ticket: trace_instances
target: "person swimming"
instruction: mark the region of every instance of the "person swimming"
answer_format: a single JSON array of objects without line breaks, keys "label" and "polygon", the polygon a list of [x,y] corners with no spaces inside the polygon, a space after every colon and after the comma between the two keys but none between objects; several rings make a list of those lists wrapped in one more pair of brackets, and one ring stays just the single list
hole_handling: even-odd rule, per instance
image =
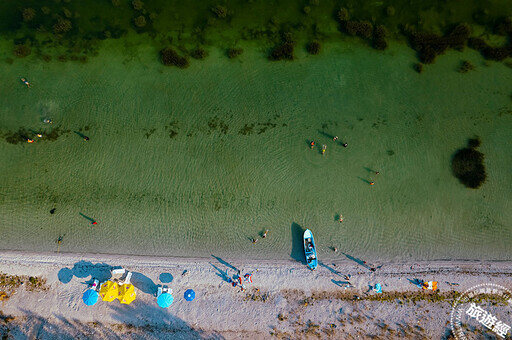
[{"label": "person swimming", "polygon": [[45,118],[43,121],[43,123],[47,124],[51,124],[53,123],[52,119],[48,118]]},{"label": "person swimming", "polygon": [[21,80],[29,89],[31,86],[31,85],[25,78],[21,78]]}]

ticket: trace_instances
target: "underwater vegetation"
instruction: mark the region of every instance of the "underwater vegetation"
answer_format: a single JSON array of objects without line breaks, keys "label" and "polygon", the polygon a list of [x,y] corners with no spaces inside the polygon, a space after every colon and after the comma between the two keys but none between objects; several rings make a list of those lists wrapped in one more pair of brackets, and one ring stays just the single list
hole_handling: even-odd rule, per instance
[{"label": "underwater vegetation", "polygon": [[237,57],[243,53],[245,51],[241,48],[229,48],[227,51],[227,55],[229,59],[232,59]]},{"label": "underwater vegetation", "polygon": [[146,26],[147,23],[146,20],[145,16],[142,15],[137,17],[134,20],[134,24],[135,26],[140,28]]},{"label": "underwater vegetation", "polygon": [[377,49],[378,50],[385,50],[388,46],[386,39],[388,32],[387,34],[387,30],[384,25],[379,25],[375,27],[373,34],[373,39],[372,44],[373,48]]},{"label": "underwater vegetation", "polygon": [[484,158],[484,154],[475,149],[481,144],[480,138],[476,137],[468,141],[468,147],[458,150],[454,155],[452,159],[452,172],[459,180],[463,184],[468,188],[477,189],[485,182],[487,176],[483,162]]},{"label": "underwater vegetation", "polygon": [[466,60],[465,62],[464,60],[458,70],[459,73],[466,73],[470,71],[475,69],[475,67],[471,62]]},{"label": "underwater vegetation", "polygon": [[421,62],[425,64],[429,64],[434,63],[437,56],[443,54],[446,50],[450,48],[462,51],[464,48],[471,32],[469,25],[465,24],[459,24],[454,29],[444,36],[440,36],[434,33],[416,32],[410,32],[409,39],[412,48],[418,52],[418,56]]},{"label": "underwater vegetation", "polygon": [[[460,11],[460,3],[456,0],[448,0],[434,3],[417,1],[399,1],[383,5],[380,0],[371,6],[366,2],[344,2],[341,8],[330,2],[316,0],[281,2],[274,2],[261,11],[262,6],[253,0],[237,2],[220,1],[188,3],[176,0],[160,1],[122,0],[90,0],[86,2],[67,0],[46,1],[41,3],[33,0],[0,2],[0,7],[4,20],[0,22],[0,33],[4,38],[12,41],[13,56],[38,58],[47,61],[86,61],[97,54],[103,40],[124,38],[129,32],[147,35],[148,41],[162,55],[161,47],[171,45],[177,50],[165,56],[165,64],[186,68],[187,58],[202,59],[206,58],[211,47],[236,46],[240,40],[258,41],[265,50],[271,46],[266,56],[271,61],[296,59],[295,49],[298,45],[305,46],[308,54],[313,55],[320,53],[325,41],[335,41],[342,34],[380,51],[388,48],[390,39],[400,40],[407,39],[410,47],[415,50],[422,65],[434,63],[437,57],[450,49],[461,50],[468,46],[479,51],[485,59],[506,62],[512,55],[512,17],[502,17],[511,14],[512,6],[504,1],[477,3],[468,3],[464,11]],[[241,48],[227,49],[227,57],[235,58],[241,54]],[[496,35],[507,39],[495,39]],[[7,58],[6,63],[15,61]]]},{"label": "underwater vegetation", "polygon": [[65,33],[71,30],[72,29],[72,25],[70,20],[64,19],[59,17],[57,20],[57,21],[53,26],[53,30],[56,34]]},{"label": "underwater vegetation", "polygon": [[218,18],[222,19],[227,17],[228,13],[228,9],[224,6],[218,4],[214,7],[211,8],[211,10],[216,16]]},{"label": "underwater vegetation", "polygon": [[208,55],[207,51],[201,48],[195,48],[190,54],[191,57],[195,59],[201,60],[207,57]]},{"label": "underwater vegetation", "polygon": [[315,40],[307,44],[306,49],[309,54],[315,55],[319,54],[321,49],[321,43]]},{"label": "underwater vegetation", "polygon": [[269,56],[268,55],[269,60],[275,61],[284,60],[294,60],[294,47],[296,43],[291,33],[286,31],[282,36],[282,43],[274,48],[271,52]]},{"label": "underwater vegetation", "polygon": [[419,73],[423,73],[424,69],[424,64],[420,63],[416,63],[415,65],[414,63],[414,70]]},{"label": "underwater vegetation", "polygon": [[18,44],[20,45],[15,45],[13,51],[14,56],[21,58],[25,57],[31,54],[31,49],[28,45],[24,44]]},{"label": "underwater vegetation", "polygon": [[372,47],[378,50],[384,50],[389,46],[386,40],[387,34],[388,36],[387,29],[382,25],[378,25],[374,27],[371,22],[364,20],[350,20],[350,16],[349,11],[345,8],[341,8],[336,14],[336,19],[339,24],[339,30],[351,36],[357,36],[367,41],[371,42]]},{"label": "underwater vegetation", "polygon": [[179,55],[174,49],[170,48],[165,48],[160,51],[160,54],[162,63],[166,66],[176,66],[182,69],[186,68],[189,66],[189,62],[187,58]]},{"label": "underwater vegetation", "polygon": [[470,47],[474,49],[479,51],[485,59],[489,60],[498,61],[502,61],[508,57],[512,55],[512,46],[493,47],[488,44],[483,39],[479,38],[471,38],[468,43]]}]

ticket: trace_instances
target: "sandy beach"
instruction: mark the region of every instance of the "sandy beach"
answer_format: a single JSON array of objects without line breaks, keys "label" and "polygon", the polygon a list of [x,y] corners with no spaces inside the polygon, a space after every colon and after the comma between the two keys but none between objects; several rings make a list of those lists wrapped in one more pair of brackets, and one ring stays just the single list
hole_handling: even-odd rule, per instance
[{"label": "sandy beach", "polygon": [[[51,253],[1,252],[0,272],[21,277],[22,284],[16,288],[10,286],[4,277],[0,290],[5,292],[2,303],[2,334],[8,338],[21,339],[86,339],[117,338],[146,339],[259,339],[274,338],[291,339],[392,338],[396,337],[440,339],[449,338],[451,303],[458,294],[478,284],[494,283],[508,288],[512,286],[512,262],[488,262],[446,261],[406,263],[374,263],[366,265],[377,268],[374,272],[356,259],[337,262],[322,263],[313,273],[299,261],[270,261],[266,262],[220,258],[213,255],[209,258],[161,258]],[[132,281],[137,290],[137,299],[129,305],[99,301],[95,306],[86,306],[82,301],[82,294],[95,277],[102,281],[110,278],[110,268],[121,266],[133,272]],[[155,294],[159,283],[172,289],[174,302],[167,310],[157,306]],[[253,283],[247,283],[245,292],[227,282],[227,278],[236,275],[239,269],[241,274],[252,273]],[[435,294],[420,289],[411,283],[414,279],[439,281],[439,292]],[[190,287],[196,291],[196,298],[191,303],[183,299],[183,292]],[[378,294],[370,289],[377,283],[381,283],[383,294]],[[35,288],[27,277],[36,277],[41,284]],[[353,287],[345,288],[347,274]]]}]

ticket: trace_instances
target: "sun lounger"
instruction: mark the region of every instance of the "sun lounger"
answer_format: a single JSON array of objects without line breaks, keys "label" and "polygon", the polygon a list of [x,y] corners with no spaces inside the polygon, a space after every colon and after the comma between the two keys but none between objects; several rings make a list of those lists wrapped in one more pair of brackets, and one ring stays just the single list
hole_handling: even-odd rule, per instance
[{"label": "sun lounger", "polygon": [[124,268],[120,268],[118,269],[113,269],[111,272],[113,281],[114,280],[118,280],[122,278],[126,271]]},{"label": "sun lounger", "polygon": [[157,298],[164,293],[167,293],[172,294],[172,289],[168,288],[167,286],[159,285],[158,284],[157,293],[156,298],[157,296]]},{"label": "sun lounger", "polygon": [[132,276],[132,272],[128,271],[127,271],[125,276],[120,279],[119,281],[119,285],[130,284],[130,281]]}]

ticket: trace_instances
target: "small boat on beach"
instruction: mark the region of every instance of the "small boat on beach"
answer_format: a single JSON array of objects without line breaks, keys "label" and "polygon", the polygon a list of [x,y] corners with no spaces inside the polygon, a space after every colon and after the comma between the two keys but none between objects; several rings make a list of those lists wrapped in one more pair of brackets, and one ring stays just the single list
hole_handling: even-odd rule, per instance
[{"label": "small boat on beach", "polygon": [[304,246],[305,256],[307,264],[311,270],[313,270],[317,268],[318,262],[314,240],[312,233],[308,228],[304,233]]}]

